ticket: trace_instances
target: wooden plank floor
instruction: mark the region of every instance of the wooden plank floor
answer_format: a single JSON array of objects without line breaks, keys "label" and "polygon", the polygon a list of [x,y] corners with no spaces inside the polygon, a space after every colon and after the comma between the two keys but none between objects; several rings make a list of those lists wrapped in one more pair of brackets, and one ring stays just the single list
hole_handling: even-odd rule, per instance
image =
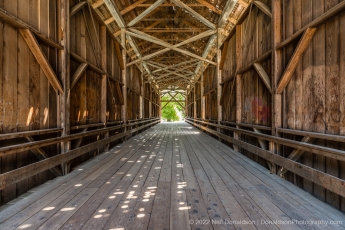
[{"label": "wooden plank floor", "polygon": [[70,174],[51,181],[32,190],[12,203],[0,208],[0,229],[149,229],[171,229],[175,230],[192,229],[345,229],[345,214],[322,202],[290,183],[274,175],[269,174],[268,170],[255,163],[218,141],[186,123],[179,123],[161,123],[115,147],[105,154],[100,155],[78,167]]}]

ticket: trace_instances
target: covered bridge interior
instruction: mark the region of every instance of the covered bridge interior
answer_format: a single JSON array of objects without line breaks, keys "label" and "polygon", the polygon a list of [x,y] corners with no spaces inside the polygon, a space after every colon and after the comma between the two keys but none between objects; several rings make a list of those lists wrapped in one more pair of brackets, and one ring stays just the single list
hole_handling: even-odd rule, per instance
[{"label": "covered bridge interior", "polygon": [[[66,0],[0,0],[0,229],[345,229],[345,0]],[[169,103],[176,103],[184,109],[184,122],[161,122],[162,109]]]}]

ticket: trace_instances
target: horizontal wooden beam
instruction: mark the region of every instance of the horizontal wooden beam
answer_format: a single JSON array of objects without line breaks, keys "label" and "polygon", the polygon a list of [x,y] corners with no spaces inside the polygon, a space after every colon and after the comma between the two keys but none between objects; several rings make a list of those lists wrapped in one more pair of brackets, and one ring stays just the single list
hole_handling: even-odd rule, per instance
[{"label": "horizontal wooden beam", "polygon": [[246,130],[232,127],[214,124],[212,124],[202,121],[197,121],[200,122],[198,123],[211,125],[221,129],[238,132],[239,133],[257,138],[266,139],[264,140],[275,142],[275,143],[291,147],[297,149],[299,149],[317,154],[323,156],[338,160],[345,161],[345,151],[341,150],[338,150],[331,148],[320,146],[310,144],[296,141],[283,138],[279,137],[277,137],[265,134],[261,134]]},{"label": "horizontal wooden beam", "polygon": [[60,50],[63,50],[64,48],[63,46],[59,44],[55,41],[51,40],[50,38],[45,35],[44,35],[37,30],[27,24],[19,19],[13,16],[6,11],[4,9],[0,8],[0,20],[1,20],[9,24],[18,29],[28,29],[32,32],[34,33],[38,40],[39,40],[50,46]]},{"label": "horizontal wooden beam", "polygon": [[255,129],[264,130],[271,131],[272,128],[268,126],[263,126],[250,124],[240,123],[225,121],[221,121],[222,124],[226,124],[230,125],[243,127],[247,127]]},{"label": "horizontal wooden beam", "polygon": [[[197,3],[189,3],[185,5],[188,5],[186,6],[193,7],[205,7],[205,5]],[[170,3],[164,3],[159,6],[160,7],[169,7],[176,6],[176,4]],[[136,7],[148,7],[153,4],[151,4],[145,3],[147,4],[140,4]]]},{"label": "horizontal wooden beam", "polygon": [[249,70],[253,68],[253,64],[255,63],[259,63],[264,61],[270,58],[271,58],[272,50],[270,50],[268,51],[253,61],[251,62],[247,65],[239,69],[236,74],[242,74]]},{"label": "horizontal wooden beam", "polygon": [[336,135],[321,133],[304,131],[288,129],[280,128],[278,128],[277,131],[281,133],[296,135],[305,136],[316,138],[320,139],[327,140],[335,141],[345,143],[345,136]]},{"label": "horizontal wooden beam", "polygon": [[291,36],[276,46],[276,49],[281,49],[293,42],[294,40],[298,38],[309,28],[317,27],[323,24],[329,20],[330,19],[344,12],[345,8],[345,1],[342,1],[336,5],[332,8],[324,13],[320,16],[312,21],[302,28],[296,32]]},{"label": "horizontal wooden beam", "polygon": [[[69,151],[49,158],[20,168],[0,175],[0,190],[2,190],[10,185],[11,185],[28,178],[50,169],[65,162],[71,161],[77,157],[81,156],[86,153],[98,148],[100,146],[104,146],[114,141],[118,140],[131,134],[149,127],[156,124],[161,121],[158,119],[152,119],[150,123],[144,125],[139,127],[134,128],[125,132],[117,134],[101,140],[97,141]],[[131,126],[136,125],[137,123],[129,124],[127,125]]]},{"label": "horizontal wooden beam", "polygon": [[[296,161],[302,156],[305,151],[298,149],[294,149],[289,155],[287,158],[291,160]],[[316,139],[317,138],[308,137],[304,137],[301,141],[301,142],[308,143],[312,144]],[[279,169],[279,175],[282,177],[288,170],[283,167]]]},{"label": "horizontal wooden beam", "polygon": [[102,75],[103,75],[107,74],[101,69],[90,62],[83,58],[77,54],[73,52],[70,53],[71,58],[81,63],[85,63],[88,64],[88,68]]},{"label": "horizontal wooden beam", "polygon": [[147,1],[148,0],[140,0],[132,4],[119,12],[121,13],[119,14],[123,15],[131,11],[141,4]]},{"label": "horizontal wooden beam", "polygon": [[104,20],[104,24],[107,25],[108,25],[116,20],[115,19],[114,17],[111,17],[106,20]]},{"label": "horizontal wooden beam", "polygon": [[[0,157],[12,154],[19,152],[26,151],[33,149],[40,148],[46,146],[63,142],[69,141],[80,138],[95,135],[99,135],[105,132],[108,132],[119,129],[132,126],[134,124],[128,124],[124,125],[121,125],[104,128],[99,129],[90,131],[83,133],[72,134],[68,136],[59,137],[55,138],[27,143],[3,147],[0,148]],[[134,125],[138,125],[147,122],[147,120],[145,121],[138,122]]]},{"label": "horizontal wooden beam", "polygon": [[191,33],[200,32],[204,32],[208,29],[202,29],[194,28],[188,29],[190,28],[184,29],[167,28],[165,29],[144,29],[141,31],[148,33]]},{"label": "horizontal wooden beam", "polygon": [[96,9],[102,5],[104,4],[103,0],[98,0],[98,1],[92,4],[92,6],[95,10]]},{"label": "horizontal wooden beam", "polygon": [[304,33],[293,54],[278,84],[276,92],[277,94],[281,94],[291,79],[293,74],[294,73],[296,69],[298,64],[309,45],[312,40],[312,39],[316,32],[317,28],[308,28]]},{"label": "horizontal wooden beam", "polygon": [[[184,103],[186,101],[182,100],[176,100],[176,102],[180,102]],[[169,102],[169,100],[161,100],[161,102]]]},{"label": "horizontal wooden beam", "polygon": [[48,79],[51,85],[52,85],[56,92],[61,92],[59,93],[63,94],[63,88],[61,84],[51,66],[48,60],[45,56],[36,39],[32,33],[29,29],[19,29],[20,32],[37,61]]},{"label": "horizontal wooden beam", "polygon": [[129,29],[132,31],[126,31],[126,34],[128,34],[135,37],[160,45],[161,45],[171,50],[190,56],[190,57],[204,61],[214,65],[216,65],[216,63],[205,58],[199,56],[188,51],[178,48],[178,47],[183,45],[186,42],[182,42],[176,45],[172,45],[159,39],[146,34],[140,31],[132,29]]},{"label": "horizontal wooden beam", "polygon": [[[327,189],[333,192],[342,196],[345,196],[345,190],[343,189],[345,184],[345,180],[335,177],[325,173],[302,164],[291,160],[279,155],[263,149],[253,145],[218,132],[209,128],[194,123],[192,119],[186,119],[187,122],[220,138],[236,145],[269,161],[275,164],[285,168],[294,173],[315,183],[322,186]],[[207,123],[210,125],[216,125],[211,123]]]},{"label": "horizontal wooden beam", "polygon": [[64,130],[61,128],[55,128],[51,129],[46,129],[30,131],[21,132],[11,133],[1,134],[0,136],[0,140],[6,140],[18,138],[25,138],[28,136],[34,136],[47,134],[56,133],[62,132]]},{"label": "horizontal wooden beam", "polygon": [[[40,148],[35,148],[37,149],[31,149],[31,151],[39,160],[43,160],[49,158],[49,157],[45,152],[44,150]],[[57,176],[62,176],[62,172],[59,168],[55,167],[49,169],[54,176],[59,177]],[[25,138],[27,139],[26,140],[30,142],[34,142],[35,140],[30,136]]]}]

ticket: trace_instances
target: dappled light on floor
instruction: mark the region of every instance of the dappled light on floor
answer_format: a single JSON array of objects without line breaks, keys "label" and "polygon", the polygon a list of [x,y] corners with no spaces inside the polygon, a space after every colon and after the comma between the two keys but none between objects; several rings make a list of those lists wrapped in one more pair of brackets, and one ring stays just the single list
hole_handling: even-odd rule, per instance
[{"label": "dappled light on floor", "polygon": [[[314,199],[308,194],[268,173],[266,169],[235,152],[227,146],[185,123],[167,123],[158,125],[146,132],[141,133],[136,141],[130,139],[115,150],[110,150],[108,155],[87,167],[76,169],[79,175],[55,189],[56,196],[47,194],[37,203],[37,207],[28,208],[25,213],[0,225],[0,229],[10,229],[2,226],[14,226],[19,229],[36,229],[41,226],[59,225],[60,229],[171,229],[256,229],[280,229],[281,225],[275,223],[262,225],[260,221],[289,220],[296,218],[300,220],[344,220],[345,215],[338,212]],[[293,223],[289,229],[297,229],[302,226]],[[18,223],[19,216],[26,216]],[[149,143],[141,142],[145,138]],[[35,210],[31,215],[31,210]]]}]

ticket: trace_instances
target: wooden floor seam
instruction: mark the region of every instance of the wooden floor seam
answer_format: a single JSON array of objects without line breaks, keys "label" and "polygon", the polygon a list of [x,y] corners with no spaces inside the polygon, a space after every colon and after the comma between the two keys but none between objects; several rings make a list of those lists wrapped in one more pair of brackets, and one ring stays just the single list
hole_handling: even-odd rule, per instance
[{"label": "wooden floor seam", "polygon": [[345,229],[345,214],[316,198],[294,185],[270,173],[267,169],[236,152],[231,148],[185,122],[168,122],[159,124],[131,138],[127,141],[75,168],[71,174],[50,181],[48,185],[37,188],[11,204],[0,209],[0,229],[174,229],[341,229]]}]

